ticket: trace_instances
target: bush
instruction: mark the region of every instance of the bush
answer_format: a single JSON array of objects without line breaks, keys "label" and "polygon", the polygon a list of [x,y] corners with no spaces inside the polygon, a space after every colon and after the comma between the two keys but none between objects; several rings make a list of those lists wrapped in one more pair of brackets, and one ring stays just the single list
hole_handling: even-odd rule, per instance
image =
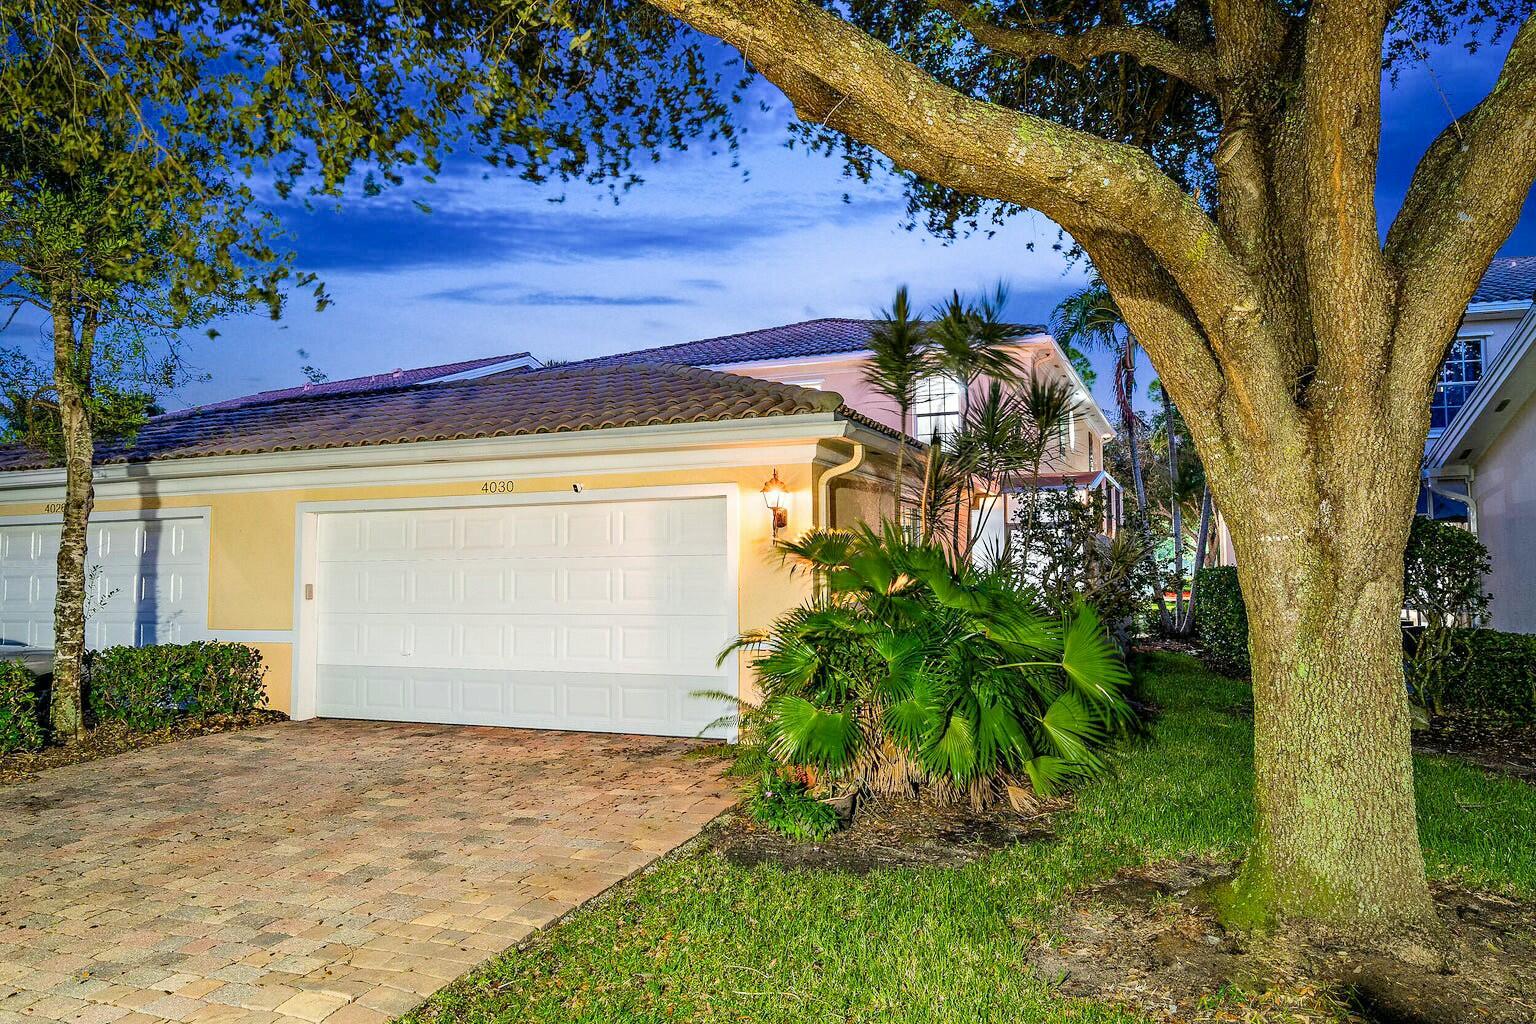
[{"label": "bush", "polygon": [[1194,598],[1194,617],[1199,642],[1213,668],[1226,673],[1244,676],[1250,672],[1247,616],[1236,568],[1229,566],[1206,566],[1196,574]]},{"label": "bush", "polygon": [[1020,495],[1011,552],[1026,583],[1039,590],[1048,606],[1067,612],[1080,600],[1090,604],[1123,651],[1139,628],[1136,614],[1148,604],[1153,592],[1152,543],[1142,518],[1130,514],[1112,539],[1103,535],[1106,507],[1103,491],[1067,488],[1058,490],[1037,489]]},{"label": "bush", "polygon": [[1130,678],[1092,609],[1081,602],[1067,614],[1035,609],[1036,592],[1021,586],[1008,566],[983,571],[955,560],[938,544],[908,539],[890,522],[880,531],[816,531],[786,546],[787,554],[815,576],[817,597],[779,619],[767,633],[745,635],[732,647],[751,647],[764,702],[743,719],[752,726],[748,742],[762,745],[780,765],[812,770],[822,786],[985,805],[1005,799],[1007,785],[1027,783],[1042,794],[1101,769],[1100,752],[1131,714],[1122,694]]},{"label": "bush", "polygon": [[[1460,711],[1511,724],[1536,724],[1536,635],[1507,633],[1489,629],[1462,628],[1446,631],[1449,635],[1443,654],[1439,655],[1441,680],[1436,697],[1436,710]],[[1422,644],[1424,633],[1414,642]]]},{"label": "bush", "polygon": [[265,706],[264,671],[259,652],[244,645],[211,641],[177,645],[171,644],[140,647],[110,647],[92,655],[89,664],[88,704],[97,722],[117,721],[137,730],[161,728],[185,716],[242,715]]},{"label": "bush", "polygon": [[795,839],[814,841],[824,839],[837,829],[840,823],[838,814],[833,807],[811,795],[808,786],[801,780],[785,777],[792,773],[768,771],[760,776],[747,798],[747,809],[750,816],[761,825]]},{"label": "bush", "polygon": [[39,679],[19,661],[0,662],[0,754],[35,751],[43,745],[45,734],[43,723]]},{"label": "bush", "polygon": [[1406,607],[1421,614],[1428,621],[1452,621],[1463,624],[1475,623],[1486,611],[1491,597],[1483,588],[1484,577],[1492,569],[1488,549],[1469,531],[1452,524],[1415,516],[1405,554],[1404,599]]}]

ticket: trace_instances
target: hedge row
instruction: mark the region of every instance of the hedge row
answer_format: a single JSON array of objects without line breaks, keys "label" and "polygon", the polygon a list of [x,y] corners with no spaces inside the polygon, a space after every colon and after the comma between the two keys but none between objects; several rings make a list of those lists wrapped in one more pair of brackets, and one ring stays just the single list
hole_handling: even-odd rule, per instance
[{"label": "hedge row", "polygon": [[[1448,661],[1440,668],[1440,676],[1446,681],[1439,699],[1443,707],[1516,723],[1536,724],[1536,635],[1507,633],[1489,629],[1461,628],[1451,630]],[[1198,639],[1211,665],[1230,674],[1245,675],[1249,673],[1248,622],[1234,567],[1206,567],[1198,573],[1195,596]]]},{"label": "hedge row", "polygon": [[155,729],[189,716],[249,714],[264,704],[263,668],[259,652],[245,645],[209,641],[177,645],[173,644],[107,648],[91,656],[89,666],[88,705],[97,722],[119,721],[134,729]]},{"label": "hedge row", "polygon": [[[134,730],[158,729],[186,717],[246,714],[265,706],[264,669],[259,652],[245,645],[211,642],[109,648],[87,656],[86,704],[95,723],[119,722]],[[0,662],[0,754],[38,750],[46,740],[46,685],[19,662]]]},{"label": "hedge row", "polygon": [[21,663],[13,661],[0,662],[0,755],[39,749],[44,741],[42,698],[42,686],[40,680]]},{"label": "hedge row", "polygon": [[1489,629],[1459,628],[1450,631],[1447,660],[1440,670],[1444,681],[1440,701],[1443,708],[1468,712],[1484,717],[1520,724],[1536,724],[1536,635],[1507,633]]}]

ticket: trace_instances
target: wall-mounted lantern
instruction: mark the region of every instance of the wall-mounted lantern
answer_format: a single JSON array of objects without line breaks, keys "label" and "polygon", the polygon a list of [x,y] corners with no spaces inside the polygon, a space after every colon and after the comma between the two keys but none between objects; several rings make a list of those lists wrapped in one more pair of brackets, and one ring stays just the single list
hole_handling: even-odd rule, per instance
[{"label": "wall-mounted lantern", "polygon": [[776,540],[778,531],[786,527],[788,520],[788,512],[787,508],[788,490],[775,469],[772,476],[764,485],[761,493],[772,518],[772,527],[773,539]]}]

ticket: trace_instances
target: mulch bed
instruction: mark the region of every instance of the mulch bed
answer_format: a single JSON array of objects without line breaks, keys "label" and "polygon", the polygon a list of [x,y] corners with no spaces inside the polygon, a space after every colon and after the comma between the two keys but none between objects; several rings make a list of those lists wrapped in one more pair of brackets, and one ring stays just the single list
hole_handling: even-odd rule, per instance
[{"label": "mulch bed", "polygon": [[1466,714],[1447,713],[1436,717],[1429,728],[1414,733],[1414,748],[1419,753],[1455,757],[1487,770],[1536,784],[1536,725],[1510,725]]},{"label": "mulch bed", "polygon": [[1074,897],[1034,956],[1034,970],[1066,995],[1125,1002],[1155,1017],[1184,1021],[1243,1021],[1261,1009],[1272,1019],[1303,1021],[1365,1021],[1377,1024],[1527,1024],[1536,1019],[1536,906],[1442,885],[1435,892],[1440,928],[1424,934],[1401,934],[1369,944],[1349,944],[1332,936],[1277,934],[1255,942],[1247,934],[1226,931],[1212,913],[1202,888],[1231,876],[1233,864],[1181,863],[1128,871]]},{"label": "mulch bed", "polygon": [[40,772],[62,766],[95,760],[191,737],[235,731],[287,720],[287,716],[278,711],[260,710],[237,716],[210,716],[204,719],[188,719],[163,729],[148,731],[134,731],[117,724],[101,725],[90,731],[85,739],[75,744],[49,746],[35,753],[14,753],[0,756],[0,787],[33,780]]},{"label": "mulch bed", "polygon": [[1048,813],[1026,815],[1009,812],[975,812],[966,808],[940,807],[912,801],[889,800],[862,804],[850,825],[821,842],[801,842],[759,825],[742,813],[723,818],[708,834],[708,843],[731,863],[743,866],[774,865],[786,868],[864,874],[877,869],[966,865],[1012,843],[1039,840],[1051,836]]}]

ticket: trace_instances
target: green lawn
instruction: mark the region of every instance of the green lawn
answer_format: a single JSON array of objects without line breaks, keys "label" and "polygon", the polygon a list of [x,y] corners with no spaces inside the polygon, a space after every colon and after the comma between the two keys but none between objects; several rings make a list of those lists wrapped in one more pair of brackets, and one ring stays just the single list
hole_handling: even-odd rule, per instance
[{"label": "green lawn", "polygon": [[[1196,855],[1239,857],[1252,814],[1249,796],[1251,729],[1245,717],[1247,686],[1209,673],[1188,657],[1155,654],[1137,664],[1144,696],[1163,708],[1148,739],[1131,744],[1116,757],[1114,774],[1082,792],[1075,809],[1059,818],[1057,839],[1016,847],[967,868],[887,871],[863,877],[736,868],[705,851],[673,858],[598,905],[579,912],[521,951],[511,952],[431,999],[407,1021],[599,1022],[692,1021],[1129,1022],[1140,1017],[1116,1008],[1061,999],[1025,971],[1029,950],[1064,893],[1130,864]],[[1420,759],[1418,785],[1425,848],[1431,871],[1484,889],[1536,896],[1536,789],[1449,762]]]}]

